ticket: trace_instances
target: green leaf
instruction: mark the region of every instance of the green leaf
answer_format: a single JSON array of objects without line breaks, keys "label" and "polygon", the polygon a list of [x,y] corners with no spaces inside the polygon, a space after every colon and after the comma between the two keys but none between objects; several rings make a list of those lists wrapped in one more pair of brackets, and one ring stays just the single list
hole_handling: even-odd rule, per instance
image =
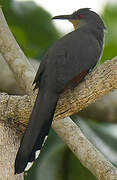
[{"label": "green leaf", "polygon": [[32,58],[37,57],[42,57],[42,56],[47,49],[54,43],[59,36],[59,34],[52,22],[50,14],[42,8],[36,5],[34,2],[30,1],[18,2],[10,0],[6,0],[2,1],[2,8],[5,16],[10,28],[14,35],[20,46],[28,57]]},{"label": "green leaf", "polygon": [[101,61],[101,62],[105,62],[103,61],[111,59],[116,56],[117,56],[117,5],[115,4],[113,5],[107,4],[107,6],[106,6],[102,15],[102,17],[107,27],[107,29],[105,41],[105,46],[103,54]]}]

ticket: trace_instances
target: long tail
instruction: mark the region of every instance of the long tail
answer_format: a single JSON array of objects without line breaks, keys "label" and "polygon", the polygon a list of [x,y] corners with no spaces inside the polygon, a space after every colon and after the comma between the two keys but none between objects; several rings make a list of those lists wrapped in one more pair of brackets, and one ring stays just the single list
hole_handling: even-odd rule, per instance
[{"label": "long tail", "polygon": [[59,94],[54,93],[47,91],[45,92],[39,92],[37,96],[35,104],[33,109],[32,114],[30,118],[29,123],[21,142],[20,147],[17,154],[15,162],[15,174],[18,173],[16,174],[22,173],[25,169],[27,165],[29,165],[33,164],[28,162],[33,162],[36,158],[37,155],[40,151],[46,137],[47,136],[52,123],[52,121],[56,106],[59,96]]}]

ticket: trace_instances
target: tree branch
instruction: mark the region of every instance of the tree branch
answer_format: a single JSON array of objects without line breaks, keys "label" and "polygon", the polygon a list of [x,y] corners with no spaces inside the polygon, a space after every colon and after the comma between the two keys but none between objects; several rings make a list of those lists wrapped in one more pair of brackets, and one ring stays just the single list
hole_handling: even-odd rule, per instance
[{"label": "tree branch", "polygon": [[[54,129],[57,133],[69,147],[75,155],[79,158],[83,165],[89,169],[99,180],[113,180],[117,179],[117,171],[115,167],[108,161],[106,160],[102,154],[98,151],[96,149],[87,139],[82,133],[79,127],[69,118],[65,118],[63,119],[59,119],[53,122],[53,125],[52,125]],[[9,120],[9,123],[7,121],[6,124],[12,124],[11,125],[13,129],[13,126],[15,130],[19,131],[19,129],[22,131],[17,133],[19,134],[25,130],[25,125],[24,123],[28,121],[29,115],[32,109],[30,101],[28,96],[22,96],[24,97],[16,96],[9,96],[5,94],[1,94],[0,99],[0,114],[2,117],[2,121],[6,120],[6,115]],[[4,112],[7,114],[2,114],[2,112]],[[22,122],[23,123],[19,124],[19,119],[21,123]],[[26,107],[26,108],[23,112],[24,107]]]},{"label": "tree branch", "polygon": [[[59,119],[73,114],[82,108],[86,107],[90,103],[94,102],[98,96],[99,97],[116,88],[117,84],[116,72],[117,60],[115,57],[113,60],[107,62],[100,66],[88,75],[83,83],[74,90],[69,90],[62,94],[58,104],[57,109],[55,116],[56,121],[53,122],[53,127],[55,130],[61,137],[81,161],[97,178],[101,180],[105,180],[109,179],[110,180],[116,177],[117,179],[117,175],[115,170],[116,168],[109,163],[89,142],[83,134],[79,133],[79,129],[69,118],[62,120]],[[15,127],[20,121],[20,131],[24,131],[26,125],[32,108],[29,96],[10,96],[2,94],[0,97],[0,114],[3,120],[4,117],[9,119],[13,119],[15,123]],[[79,140],[82,136],[83,140]],[[100,94],[95,92],[101,92]],[[91,155],[89,157],[89,151]],[[7,105],[7,111],[6,108],[6,103]],[[5,112],[5,115],[2,114]],[[80,147],[80,150],[77,148]],[[69,110],[72,109],[72,111]],[[62,108],[62,113],[61,111]],[[59,113],[59,118],[58,116]],[[19,125],[18,128],[19,130]]]},{"label": "tree branch", "polygon": [[33,89],[32,86],[31,87],[35,74],[35,72],[33,68],[30,64],[26,57],[20,48],[13,36],[7,24],[5,19],[1,7],[0,10],[0,51],[5,60],[14,74],[14,75],[19,83],[20,86],[22,90],[28,94],[31,94]]},{"label": "tree branch", "polygon": [[68,146],[76,156],[81,161],[83,165],[89,169],[95,176],[98,180],[116,180],[117,178],[117,170],[110,162],[106,160],[102,154],[91,144],[83,134],[78,126],[68,117],[60,120],[60,119],[55,122],[57,123],[53,123],[53,127],[58,134]]},{"label": "tree branch", "polygon": [[[59,119],[73,114],[87,106],[89,104],[93,102],[98,98],[117,88],[117,60],[116,58],[113,60],[105,63],[96,69],[87,76],[85,81],[73,90],[68,90],[63,94],[62,94],[58,104],[55,116],[56,121],[53,122],[53,126],[58,134],[60,134],[63,140],[64,140],[85,166],[89,168],[96,176],[100,180],[113,180],[117,179],[117,172],[115,168],[99,154],[91,144],[81,133],[78,128],[73,122],[70,118],[62,120],[57,120]],[[33,93],[32,92],[31,84],[34,76],[34,72],[32,68],[21,51],[19,47],[16,43],[11,34],[6,23],[1,9],[0,10],[0,15],[1,19],[0,24],[0,50],[4,58],[11,68],[20,84],[23,89],[29,94]],[[21,125],[26,125],[32,108],[30,97],[26,96],[20,97],[18,101],[17,97],[18,96],[10,96],[9,98],[7,95],[7,101],[4,97],[4,100],[1,99],[0,104],[2,111],[0,108],[1,120],[10,120],[11,125],[12,120],[16,120],[15,121],[14,125],[21,122]],[[25,105],[21,103],[21,99],[26,99]],[[17,100],[16,106],[15,104],[15,100]],[[21,109],[21,104],[24,105]],[[102,166],[102,160],[103,162],[103,169]],[[82,141],[84,137],[85,141]],[[3,117],[5,113],[5,118]],[[89,155],[91,151],[91,156]],[[82,152],[79,150],[82,149]],[[13,137],[17,135],[13,135]]]},{"label": "tree branch", "polygon": [[55,116],[56,119],[63,118],[71,115],[76,113],[86,107],[90,104],[93,103],[99,98],[103,96],[116,89],[117,87],[117,57],[116,57],[111,60],[107,61],[101,65],[99,66],[87,75],[84,81],[84,82],[79,85],[73,90],[67,90],[63,95],[62,93],[61,98],[58,104]]},{"label": "tree branch", "polygon": [[87,107],[78,113],[78,115],[84,118],[94,119],[95,120],[103,122],[110,122],[117,123],[117,90],[113,91],[115,92],[112,92],[96,101],[95,103],[91,104]]},{"label": "tree branch", "polygon": [[[57,106],[54,118],[56,120],[64,118],[68,116],[70,116],[76,113],[90,104],[96,101],[97,99],[114,90],[117,88],[117,58],[114,58],[113,60],[107,61],[88,74],[84,81],[73,90],[71,89],[68,90],[62,94],[57,105]],[[12,113],[15,121],[16,122],[18,118],[18,121],[23,124],[27,125],[28,118],[30,114],[32,106],[30,102],[30,96],[10,96],[9,101],[9,103],[11,99],[13,103],[14,102],[13,106],[10,102],[8,108]],[[18,108],[18,111],[16,111],[15,106],[19,107]],[[21,114],[24,114],[23,121]],[[6,114],[6,117],[10,116],[8,115],[10,114]],[[18,101],[18,105],[16,102],[16,101]],[[0,110],[0,115],[1,113],[1,108]],[[5,112],[6,113],[7,113],[6,109]],[[21,103],[25,102],[24,103],[24,104]],[[1,101],[2,103],[2,98]],[[17,104],[16,106],[15,103]]]},{"label": "tree branch", "polygon": [[18,175],[15,176],[14,173],[14,158],[15,160],[16,151],[18,150],[19,144],[19,139],[17,135],[16,137],[16,130],[11,128],[10,124],[5,124],[4,122],[0,122],[0,180],[22,180],[24,179],[22,174]]},{"label": "tree branch", "polygon": [[[9,66],[12,71],[22,90],[28,94],[31,94],[33,89],[31,85],[34,78],[35,72],[33,68],[28,61],[23,53],[20,48],[9,29],[3,14],[0,6],[0,51],[3,57]],[[2,125],[2,121],[0,124],[0,131],[2,127],[3,129],[2,134],[0,137],[0,155],[2,156],[3,153],[1,152],[6,152],[5,157],[3,154],[3,159],[1,160],[0,173],[0,179],[8,180],[14,180],[23,179],[23,175],[24,174],[15,176],[14,173],[14,162],[17,150],[20,140],[18,138],[17,145],[13,140],[12,143],[10,141],[16,137],[17,137],[17,134],[10,134],[10,136],[6,136],[6,143],[4,146],[4,139],[1,138],[5,136],[4,133],[5,132],[9,132],[9,128],[7,128],[8,124],[8,121],[6,125],[5,122],[3,127]],[[5,172],[5,168],[6,170],[8,167],[9,171]],[[6,120],[8,120],[8,117],[6,117]],[[9,148],[9,143],[10,145],[11,148]],[[12,131],[14,131],[13,128]],[[3,110],[3,112],[2,115],[4,112]],[[12,157],[11,155],[12,153]],[[6,158],[7,156],[7,160]]]}]

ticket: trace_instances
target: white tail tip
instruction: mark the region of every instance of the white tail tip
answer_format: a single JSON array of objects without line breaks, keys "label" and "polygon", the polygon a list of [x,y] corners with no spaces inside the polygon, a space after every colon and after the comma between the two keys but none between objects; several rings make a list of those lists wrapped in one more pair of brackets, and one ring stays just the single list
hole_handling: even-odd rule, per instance
[{"label": "white tail tip", "polygon": [[36,151],[35,155],[36,153],[35,158],[36,159],[37,159],[40,153],[40,150]]},{"label": "white tail tip", "polygon": [[25,170],[26,171],[27,171],[32,167],[33,163],[34,162],[29,162],[26,167]]}]

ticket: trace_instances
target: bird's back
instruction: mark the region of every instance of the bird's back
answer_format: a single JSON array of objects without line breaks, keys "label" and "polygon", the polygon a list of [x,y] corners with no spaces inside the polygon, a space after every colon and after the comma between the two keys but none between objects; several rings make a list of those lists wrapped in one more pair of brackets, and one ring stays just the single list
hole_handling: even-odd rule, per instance
[{"label": "bird's back", "polygon": [[60,39],[56,41],[56,43],[50,48],[48,52],[48,56],[44,59],[46,68],[45,69],[45,75],[48,76],[48,82],[50,76],[50,81],[54,80],[53,81],[54,84],[57,84],[58,91],[62,89],[71,79],[84,70],[88,70],[94,67],[99,59],[100,58],[103,47],[104,46],[101,46],[96,37],[85,28],[84,32],[82,28],[80,28],[66,35]]}]

